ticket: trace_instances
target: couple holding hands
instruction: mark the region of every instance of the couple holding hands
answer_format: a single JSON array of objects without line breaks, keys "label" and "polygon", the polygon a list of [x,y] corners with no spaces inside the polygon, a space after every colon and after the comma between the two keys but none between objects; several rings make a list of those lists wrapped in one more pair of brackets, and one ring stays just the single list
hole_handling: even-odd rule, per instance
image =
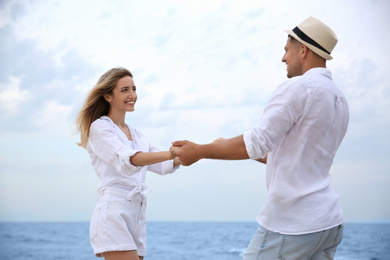
[{"label": "couple holding hands", "polygon": [[228,139],[218,139],[212,143],[200,145],[189,141],[174,141],[169,151],[159,151],[141,132],[125,124],[125,113],[134,111],[137,95],[132,73],[124,68],[114,68],[103,74],[88,95],[75,121],[81,137],[78,145],[86,149],[91,157],[93,167],[99,179],[98,186],[99,197],[93,212],[90,225],[90,240],[96,256],[111,260],[119,259],[142,260],[146,254],[146,222],[145,218],[146,196],[150,189],[145,182],[146,172],[151,171],[162,175],[172,173],[181,165],[188,166],[203,158],[233,160],[254,159],[266,164],[267,198],[256,219],[260,225],[243,256],[243,260],[304,259],[333,259],[343,233],[343,212],[338,203],[338,194],[330,188],[330,170],[335,154],[347,131],[349,116],[348,104],[342,92],[332,81],[332,74],[326,67],[326,61],[332,59],[330,55],[338,40],[333,31],[318,19],[310,17],[292,30],[286,30],[288,36],[282,61],[287,65],[287,79],[277,87],[265,108],[261,120],[253,128],[236,137]]}]

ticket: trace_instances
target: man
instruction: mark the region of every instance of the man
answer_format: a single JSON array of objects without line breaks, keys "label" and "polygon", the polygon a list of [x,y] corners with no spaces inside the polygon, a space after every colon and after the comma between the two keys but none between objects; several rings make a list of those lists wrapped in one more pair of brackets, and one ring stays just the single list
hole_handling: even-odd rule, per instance
[{"label": "man", "polygon": [[332,59],[330,55],[338,40],[333,31],[319,20],[310,17],[292,30],[286,30],[288,37],[282,62],[286,62],[288,79],[277,87],[264,111],[260,122],[252,129],[237,137],[209,144],[201,145],[186,141],[177,141],[172,144],[178,148],[174,152],[185,165],[189,165],[203,158],[232,160],[241,159],[258,159],[266,164],[266,174],[267,196],[265,203],[257,216],[260,226],[243,256],[243,260],[262,259],[268,260],[277,259],[333,259],[337,247],[341,241],[343,229],[343,213],[338,204],[338,194],[330,189],[331,178],[329,171],[338,148],[346,133],[349,119],[349,112],[347,102],[342,92],[333,82],[331,73],[326,67],[326,61]]}]

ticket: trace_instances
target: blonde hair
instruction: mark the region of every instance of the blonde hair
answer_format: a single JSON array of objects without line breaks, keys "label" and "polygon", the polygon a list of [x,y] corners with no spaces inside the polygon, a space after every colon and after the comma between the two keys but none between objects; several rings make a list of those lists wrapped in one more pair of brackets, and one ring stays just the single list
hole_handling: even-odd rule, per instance
[{"label": "blonde hair", "polygon": [[107,94],[112,94],[115,87],[118,81],[122,78],[126,76],[133,77],[132,73],[125,68],[119,67],[109,70],[101,76],[96,84],[90,91],[85,101],[83,106],[78,114],[76,118],[76,128],[77,132],[80,132],[80,142],[76,143],[81,147],[86,148],[91,124],[97,119],[104,115],[108,114],[110,108],[110,104],[105,100],[104,95]]}]

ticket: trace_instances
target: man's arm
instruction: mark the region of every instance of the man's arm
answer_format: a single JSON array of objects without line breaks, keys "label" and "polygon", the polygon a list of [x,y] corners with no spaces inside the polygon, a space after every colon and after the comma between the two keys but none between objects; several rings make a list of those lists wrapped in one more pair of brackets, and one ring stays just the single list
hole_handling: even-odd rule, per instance
[{"label": "man's arm", "polygon": [[234,160],[249,159],[246,149],[242,134],[241,135],[230,139],[227,139],[222,142],[215,142],[208,144],[204,144],[200,145],[186,140],[184,141],[177,141],[173,142],[172,145],[180,148],[173,151],[174,155],[178,156],[183,165],[188,166],[196,162],[201,159],[207,158],[208,159],[215,159]]},{"label": "man's arm", "polygon": [[264,164],[267,164],[267,156],[266,156],[263,158],[254,159],[257,161]]}]

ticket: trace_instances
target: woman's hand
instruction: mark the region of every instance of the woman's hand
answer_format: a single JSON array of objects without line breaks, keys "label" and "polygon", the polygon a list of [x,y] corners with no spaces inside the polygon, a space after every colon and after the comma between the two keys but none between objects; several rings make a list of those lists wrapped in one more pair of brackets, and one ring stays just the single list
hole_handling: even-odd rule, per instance
[{"label": "woman's hand", "polygon": [[169,159],[174,159],[178,156],[175,155],[175,150],[176,152],[179,148],[180,150],[180,147],[171,146],[169,150],[171,158]]}]

